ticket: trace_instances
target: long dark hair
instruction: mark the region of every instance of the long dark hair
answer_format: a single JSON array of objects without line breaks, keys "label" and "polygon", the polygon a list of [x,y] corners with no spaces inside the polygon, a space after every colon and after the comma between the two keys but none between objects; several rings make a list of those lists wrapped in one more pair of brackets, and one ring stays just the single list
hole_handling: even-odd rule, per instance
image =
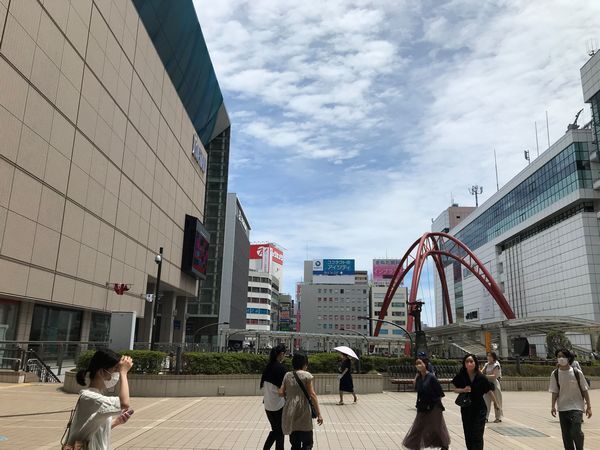
[{"label": "long dark hair", "polygon": [[[279,378],[283,379],[280,373],[285,373],[284,369],[275,371],[273,370],[275,367],[277,362],[277,357],[282,353],[286,353],[286,348],[284,344],[279,344],[270,350],[269,359],[263,371],[260,383],[260,387],[262,388],[265,381],[279,381],[279,386],[281,383]],[[277,384],[276,382],[272,384]]]},{"label": "long dark hair", "polygon": [[462,361],[462,365],[459,371],[459,373],[467,377],[468,373],[466,367],[466,360],[470,357],[474,360],[475,364],[475,375],[476,377],[479,372],[479,361],[476,355],[474,354],[468,353],[463,357]]},{"label": "long dark hair", "polygon": [[301,353],[294,353],[292,360],[292,366],[294,370],[301,370],[305,367],[304,366],[308,364],[308,359],[306,355]]},{"label": "long dark hair", "polygon": [[97,372],[103,369],[107,370],[112,368],[119,363],[121,356],[108,348],[104,348],[96,351],[91,359],[87,368],[79,370],[76,375],[77,383],[83,386],[86,386],[85,377],[88,372],[90,375],[90,380],[96,376]]}]

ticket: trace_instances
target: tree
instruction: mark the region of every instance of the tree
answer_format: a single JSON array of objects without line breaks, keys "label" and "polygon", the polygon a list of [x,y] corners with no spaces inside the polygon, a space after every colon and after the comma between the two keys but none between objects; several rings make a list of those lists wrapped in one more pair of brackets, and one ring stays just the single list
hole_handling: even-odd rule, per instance
[{"label": "tree", "polygon": [[570,350],[572,349],[572,344],[566,335],[564,331],[551,331],[546,334],[547,357],[553,357],[556,351],[563,348]]}]

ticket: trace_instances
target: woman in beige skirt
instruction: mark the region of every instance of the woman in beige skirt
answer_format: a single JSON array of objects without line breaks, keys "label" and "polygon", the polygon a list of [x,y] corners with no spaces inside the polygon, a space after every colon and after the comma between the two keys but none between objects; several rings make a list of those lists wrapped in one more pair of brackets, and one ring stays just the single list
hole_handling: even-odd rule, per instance
[{"label": "woman in beige skirt", "polygon": [[502,374],[501,367],[495,352],[487,352],[487,362],[482,369],[482,372],[495,387],[493,394],[489,393],[484,396],[484,398],[487,408],[487,413],[486,422],[488,421],[491,408],[492,398],[492,394],[496,401],[494,405],[495,418],[494,422],[498,423],[502,422],[503,411],[502,408],[502,395],[500,381]]},{"label": "woman in beige skirt", "polygon": [[308,364],[308,360],[306,355],[297,353],[293,355],[292,362],[293,371],[287,372],[284,377],[282,385],[279,391],[279,395],[285,397],[286,401],[283,409],[282,420],[282,427],[284,435],[290,435],[290,441],[292,450],[309,449],[313,449],[313,426],[310,405],[307,396],[298,383],[298,379],[302,383],[308,395],[317,414],[317,423],[322,426],[323,420],[320,411],[317,396],[312,383],[313,375],[306,371]]}]

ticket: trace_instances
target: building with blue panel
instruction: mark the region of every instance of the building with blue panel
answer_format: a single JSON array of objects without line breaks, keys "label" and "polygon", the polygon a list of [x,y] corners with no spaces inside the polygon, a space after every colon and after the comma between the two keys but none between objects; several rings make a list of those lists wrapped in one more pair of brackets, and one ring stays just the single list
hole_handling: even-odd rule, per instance
[{"label": "building with blue panel", "polygon": [[[517,318],[562,317],[600,321],[600,159],[598,153],[600,86],[600,56],[596,53],[582,69],[584,100],[592,104],[593,121],[583,126],[569,125],[567,132],[520,173],[449,231],[469,247],[484,264],[501,287]],[[471,273],[455,262],[447,261],[446,270],[452,312],[458,322],[484,323],[502,320],[504,316],[492,298]],[[436,325],[446,325],[439,279],[436,283]],[[572,342],[582,349],[591,350],[596,344],[594,335],[571,335]],[[544,335],[530,338],[530,353],[545,357]]]}]

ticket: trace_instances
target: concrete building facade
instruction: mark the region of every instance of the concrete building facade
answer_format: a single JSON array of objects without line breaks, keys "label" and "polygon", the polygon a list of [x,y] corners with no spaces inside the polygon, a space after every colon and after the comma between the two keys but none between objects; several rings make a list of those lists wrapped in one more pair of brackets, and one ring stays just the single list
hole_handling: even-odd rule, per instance
[{"label": "concrete building facade", "polygon": [[298,284],[300,302],[299,306],[301,313],[300,332],[344,334],[344,330],[353,330],[364,334],[368,334],[368,322],[357,317],[369,315],[369,288],[368,283],[364,283],[363,274],[359,273],[359,280],[350,284],[346,279],[350,276],[347,272],[339,276],[345,281],[341,283],[334,283],[335,276],[328,276],[328,283],[315,283],[318,277],[313,275],[313,269],[316,261],[304,261],[304,282]]},{"label": "concrete building facade", "polygon": [[[186,213],[205,223],[205,191],[207,179],[207,146],[230,128],[220,91],[191,1],[174,2],[110,1],[102,2],[87,0],[49,2],[0,0],[0,211],[0,338],[15,340],[106,341],[111,311],[134,311],[139,316],[136,340],[149,341],[151,308],[143,294],[153,293],[157,268],[154,259],[159,247],[163,247],[159,341],[184,341],[186,300],[197,295],[198,278],[181,270]],[[175,35],[197,50],[195,61],[184,75],[176,73],[184,62],[186,49],[169,45]],[[126,285],[124,295],[117,295],[113,285]],[[214,102],[206,102],[203,96],[212,92]],[[189,91],[189,83],[195,83],[199,90]],[[171,24],[186,24],[185,30]]]}]

